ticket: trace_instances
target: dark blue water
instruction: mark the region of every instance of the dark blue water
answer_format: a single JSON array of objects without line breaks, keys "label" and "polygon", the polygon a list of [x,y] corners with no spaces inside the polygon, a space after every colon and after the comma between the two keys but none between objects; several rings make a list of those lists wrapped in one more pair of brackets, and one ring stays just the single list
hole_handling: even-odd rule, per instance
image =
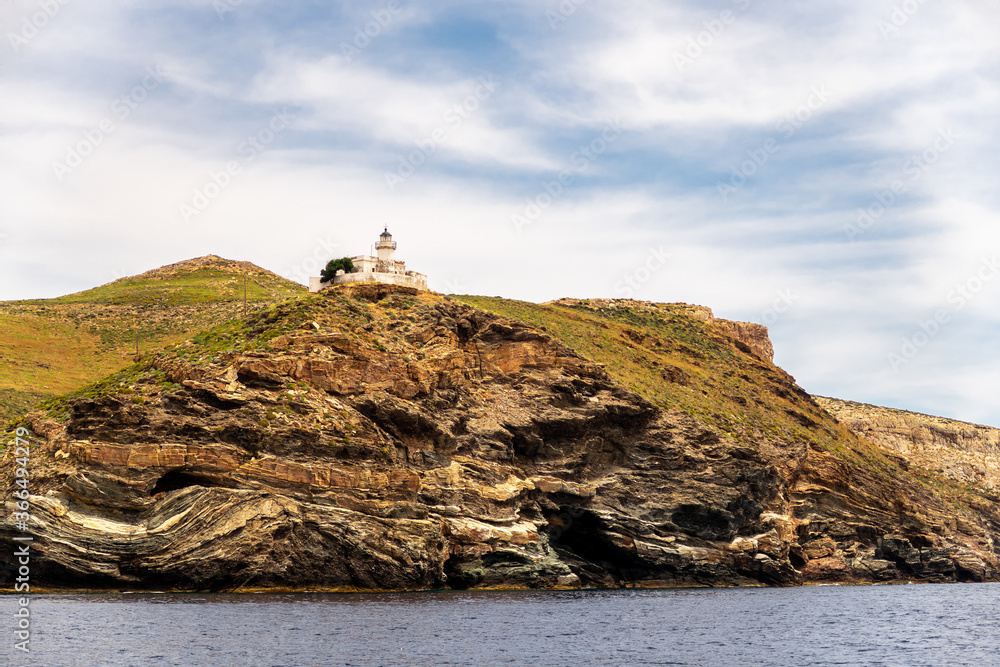
[{"label": "dark blue water", "polygon": [[35,596],[30,604],[33,631],[30,656],[13,651],[13,596],[0,597],[3,664],[53,667],[139,665],[215,666],[404,665],[868,665],[1000,665],[999,584],[966,584],[772,589],[704,589],[579,592],[455,593],[355,595],[137,595]]}]

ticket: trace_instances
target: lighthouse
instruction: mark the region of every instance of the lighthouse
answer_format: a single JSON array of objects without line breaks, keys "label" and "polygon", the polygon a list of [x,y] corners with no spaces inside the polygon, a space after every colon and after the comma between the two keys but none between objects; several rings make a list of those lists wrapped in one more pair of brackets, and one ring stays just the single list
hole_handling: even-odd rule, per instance
[{"label": "lighthouse", "polygon": [[392,236],[387,230],[387,225],[383,231],[376,246],[378,260],[380,266],[379,271],[382,271],[395,273],[395,267],[394,252],[396,248],[396,242],[392,241]]},{"label": "lighthouse", "polygon": [[360,255],[352,257],[353,271],[349,273],[340,272],[329,282],[323,282],[321,277],[310,277],[309,282],[310,292],[317,292],[328,286],[356,283],[377,283],[397,285],[422,290],[428,290],[426,275],[406,269],[406,262],[395,259],[396,244],[388,230],[386,225],[376,245],[376,256]]}]

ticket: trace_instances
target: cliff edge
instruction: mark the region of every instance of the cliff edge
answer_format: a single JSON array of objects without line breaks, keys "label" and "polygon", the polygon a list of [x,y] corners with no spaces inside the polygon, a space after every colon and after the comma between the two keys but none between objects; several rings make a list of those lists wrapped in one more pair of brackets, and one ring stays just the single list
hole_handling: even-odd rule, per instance
[{"label": "cliff edge", "polygon": [[940,474],[956,482],[989,490],[1000,490],[1000,429],[907,411],[817,396],[815,400],[839,421],[859,435],[877,444],[909,463]]}]

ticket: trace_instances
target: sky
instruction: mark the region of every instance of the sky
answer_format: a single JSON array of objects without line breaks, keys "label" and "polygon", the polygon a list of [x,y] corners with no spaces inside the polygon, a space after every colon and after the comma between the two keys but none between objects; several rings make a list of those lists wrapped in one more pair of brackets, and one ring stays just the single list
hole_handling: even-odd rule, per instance
[{"label": "sky", "polygon": [[60,296],[206,253],[251,262],[304,284],[331,258],[367,253],[387,225],[408,268],[428,274],[432,289],[541,302],[562,297],[623,298],[708,305],[718,317],[766,324],[776,349],[775,360],[812,393],[1000,426],[998,333],[1000,329],[1000,190],[995,186],[1000,124],[1000,5],[983,1],[674,2],[555,0],[265,2],[260,0],[0,0],[0,301]]}]

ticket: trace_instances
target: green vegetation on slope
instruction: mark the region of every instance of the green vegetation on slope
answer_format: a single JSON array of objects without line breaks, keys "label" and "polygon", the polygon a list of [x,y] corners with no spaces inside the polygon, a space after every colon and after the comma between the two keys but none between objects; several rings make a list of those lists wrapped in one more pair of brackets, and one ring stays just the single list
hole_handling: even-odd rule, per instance
[{"label": "green vegetation on slope", "polygon": [[196,333],[243,314],[244,276],[248,311],[306,294],[305,287],[250,264],[209,256],[170,265],[75,294],[52,299],[0,302],[0,424],[22,413],[39,400],[72,391],[127,366],[138,349],[141,354],[181,342]]},{"label": "green vegetation on slope", "polygon": [[[426,293],[420,296],[394,295],[375,303],[343,295],[325,295],[292,299],[257,310],[248,315],[223,322],[197,334],[179,344],[167,346],[95,381],[40,403],[37,407],[53,418],[64,421],[69,417],[70,406],[79,399],[94,400],[113,395],[128,395],[133,402],[145,401],[149,394],[134,394],[135,387],[141,384],[154,385],[157,392],[179,390],[181,386],[169,381],[164,373],[154,367],[153,358],[200,367],[218,364],[231,355],[272,350],[268,343],[279,336],[297,331],[314,332],[317,327],[325,333],[337,332],[364,347],[384,351],[388,349],[375,332],[373,322],[392,325],[398,333],[392,334],[396,340],[410,328],[414,319],[411,313],[432,308],[429,304],[440,298]],[[19,420],[8,426],[16,426],[25,423]],[[391,345],[395,342],[391,337],[387,342]]]}]

